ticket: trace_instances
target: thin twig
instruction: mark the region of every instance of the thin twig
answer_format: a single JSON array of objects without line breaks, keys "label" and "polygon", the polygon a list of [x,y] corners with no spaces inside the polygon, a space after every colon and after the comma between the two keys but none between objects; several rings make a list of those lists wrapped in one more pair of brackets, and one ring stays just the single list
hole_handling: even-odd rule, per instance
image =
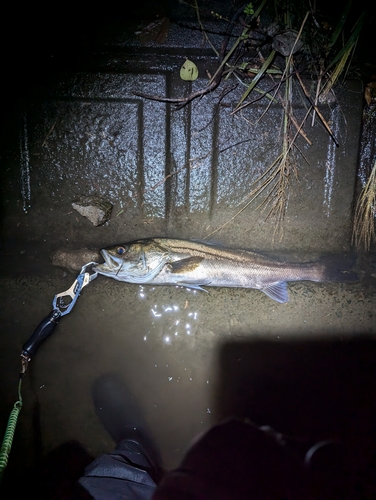
[{"label": "thin twig", "polygon": [[218,101],[215,106],[215,111],[212,116],[210,120],[200,129],[194,132],[193,137],[200,133],[213,122],[218,113],[220,104],[222,100],[226,97],[226,95],[234,90],[238,85],[238,84],[228,85],[230,86],[223,88],[223,89],[218,99]]},{"label": "thin twig", "polygon": [[55,121],[47,134],[41,146],[42,147],[44,147],[48,139],[48,138],[52,132],[57,122],[57,120],[55,120]]},{"label": "thin twig", "polygon": [[321,120],[324,126],[335,143],[338,148],[339,144],[325,119],[313,101],[302,80],[298,71],[296,69],[296,75],[303,90],[307,98]]},{"label": "thin twig", "polygon": [[169,98],[158,96],[149,95],[137,92],[132,93],[135,95],[143,98],[160,102],[175,104],[177,110],[181,109],[195,99],[203,96],[211,92],[217,88],[220,83],[226,62],[233,52],[239,43],[241,36],[237,38],[237,40],[226,56],[224,55],[235,23],[239,16],[242,14],[244,8],[242,5],[235,13],[226,31],[226,34],[223,40],[219,54],[220,64],[215,73],[206,87],[190,94],[190,95],[184,98]]},{"label": "thin twig", "polygon": [[[293,114],[292,107],[293,106],[290,106],[290,110],[287,110],[287,106],[285,104],[284,100],[281,95],[279,91],[278,92],[279,101],[284,109],[285,113],[287,112],[289,115],[289,117],[296,129],[300,131],[300,133],[309,145],[312,145],[312,142],[305,133],[302,127],[298,125],[298,124]],[[291,67],[289,76],[286,79],[286,85],[288,85],[288,80],[292,77],[293,73],[293,71]],[[274,84],[274,79],[271,73],[269,76],[271,79]],[[256,123],[257,124],[260,119],[261,118],[259,118]],[[262,57],[261,53],[260,52],[260,57]]]},{"label": "thin twig", "polygon": [[[170,178],[182,172],[188,168],[191,170],[198,168],[202,164],[193,165],[192,167],[193,162],[201,161],[206,159],[213,154],[215,148],[212,148],[209,152],[202,156],[197,158],[193,158],[189,160],[186,164],[167,175],[151,187],[144,191],[143,190],[143,194],[152,191],[156,189],[162,185]],[[227,151],[232,148],[236,147],[240,145],[254,140],[251,138],[247,139],[241,140],[222,148],[217,150],[218,155],[223,153]]]},{"label": "thin twig", "polygon": [[[258,177],[252,184],[259,183],[262,179],[266,177],[266,180],[263,181],[260,186],[258,186],[254,189],[245,197],[241,203],[245,202],[248,198],[248,200],[242,208],[235,213],[232,217],[219,227],[204,237],[205,239],[216,233],[225,227],[243,212],[270,184],[275,177],[276,173],[273,173],[272,169],[278,161],[282,158],[282,153],[268,168],[265,172]],[[270,171],[271,175],[267,176]]]},{"label": "thin twig", "polygon": [[198,22],[206,40],[213,50],[217,57],[219,57],[219,53],[211,42],[207,35],[207,33],[203,26],[201,19],[198,5],[197,0],[194,0],[194,7],[195,9]]},{"label": "thin twig", "polygon": [[[286,160],[287,156],[294,144],[299,133],[298,129],[285,152],[281,153],[273,162],[264,173],[259,176],[252,184],[253,185],[261,182],[261,184],[255,188],[243,199],[242,203],[248,199],[244,206],[227,221],[219,227],[208,234],[204,239],[209,237],[221,230],[231,222],[243,212],[258,196],[262,194],[264,190],[270,186],[280,172],[281,166]],[[275,185],[262,203],[256,209],[256,210],[266,203],[271,199],[271,195],[276,187]],[[305,122],[309,115],[313,107],[310,107],[302,121],[300,127],[303,127]],[[275,169],[274,167],[279,163],[279,164]],[[267,217],[271,215],[270,211]]]},{"label": "thin twig", "polygon": [[249,85],[246,90],[243,94],[239,102],[236,107],[232,113],[232,114],[236,113],[244,101],[260,79],[262,79],[267,69],[271,64],[275,56],[276,52],[275,50],[272,50],[269,55],[268,58],[264,61],[262,66],[259,71],[255,76],[252,81]]},{"label": "thin twig", "polygon": [[319,96],[321,91],[321,83],[323,74],[322,73],[322,69],[320,69],[320,73],[319,78],[317,83],[316,92],[314,103],[314,111],[312,117],[312,121],[311,125],[313,128],[315,120],[316,110],[317,105]]},{"label": "thin twig", "polygon": [[[276,95],[280,88],[280,87],[285,80],[287,80],[286,75],[286,70],[293,53],[295,47],[301,35],[303,29],[308,17],[309,13],[310,12],[307,12],[304,19],[302,23],[296,39],[290,53],[289,58],[287,61],[286,66],[282,74],[281,79],[277,87],[273,96],[274,99]],[[238,111],[252,103],[246,103],[238,107],[236,111]],[[268,105],[266,109],[263,113],[262,116],[264,116],[271,106],[272,100]]]},{"label": "thin twig", "polygon": [[[256,87],[253,89],[256,93],[257,91],[260,95],[259,99],[258,100],[262,99],[264,97],[273,100],[273,98],[268,92],[261,89],[257,87]],[[232,71],[234,76],[242,85],[247,87],[247,84],[243,82],[239,76],[238,75],[236,71]],[[274,103],[278,103],[278,101],[274,99]]]}]

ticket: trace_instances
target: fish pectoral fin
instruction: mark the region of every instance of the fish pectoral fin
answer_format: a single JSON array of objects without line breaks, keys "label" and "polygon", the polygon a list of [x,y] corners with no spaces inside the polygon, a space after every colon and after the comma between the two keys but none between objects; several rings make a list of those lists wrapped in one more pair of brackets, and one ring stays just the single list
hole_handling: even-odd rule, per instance
[{"label": "fish pectoral fin", "polygon": [[176,283],[177,285],[197,290],[201,290],[207,293],[209,292],[200,285],[208,285],[210,284],[210,280],[195,280],[189,281],[191,280],[186,280],[183,282],[178,282]]},{"label": "fish pectoral fin", "polygon": [[261,289],[267,296],[276,301],[280,303],[285,303],[289,301],[288,291],[287,284],[286,282],[275,282],[277,283],[273,283],[266,287]]},{"label": "fish pectoral fin", "polygon": [[169,263],[169,269],[171,273],[181,274],[185,272],[190,272],[196,269],[199,265],[205,258],[203,257],[197,256],[193,256],[187,258],[172,262]]}]

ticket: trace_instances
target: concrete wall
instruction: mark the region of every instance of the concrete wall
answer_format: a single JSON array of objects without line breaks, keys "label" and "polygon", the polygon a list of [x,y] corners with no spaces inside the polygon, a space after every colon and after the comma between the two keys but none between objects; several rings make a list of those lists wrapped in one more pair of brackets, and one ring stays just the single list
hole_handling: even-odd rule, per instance
[{"label": "concrete wall", "polygon": [[[71,246],[104,245],[139,237],[166,235],[189,238],[203,238],[229,220],[243,205],[252,189],[252,182],[268,168],[282,149],[282,108],[275,103],[260,120],[269,101],[265,99],[235,115],[230,114],[245,88],[240,85],[220,100],[222,90],[236,82],[228,81],[211,94],[178,111],[173,106],[136,97],[133,92],[164,96],[183,96],[208,84],[207,71],[213,73],[217,63],[203,43],[201,33],[172,25],[164,44],[153,42],[141,43],[132,30],[103,33],[99,46],[79,71],[59,75],[42,96],[23,109],[21,137],[21,177],[23,206],[27,213],[29,238],[40,239],[47,232],[50,236],[50,249],[62,243],[67,233]],[[362,97],[360,84],[352,81],[337,91],[337,102],[320,107],[338,142],[338,148],[317,118],[313,127],[309,117],[305,130],[313,145],[300,138],[297,142],[300,151],[295,150],[297,177],[292,176],[282,240],[274,238],[276,224],[273,219],[264,220],[267,212],[255,211],[262,198],[255,201],[239,216],[210,238],[229,244],[252,248],[309,251],[341,251],[349,248],[352,207],[360,128]],[[79,195],[97,194],[114,203],[113,217],[103,228],[92,228],[90,222],[71,211],[71,204]],[[183,82],[178,75],[186,56],[199,66],[199,79],[192,83]],[[300,123],[306,113],[307,102],[295,85],[295,116]],[[262,85],[267,89],[274,83],[266,80]]]}]

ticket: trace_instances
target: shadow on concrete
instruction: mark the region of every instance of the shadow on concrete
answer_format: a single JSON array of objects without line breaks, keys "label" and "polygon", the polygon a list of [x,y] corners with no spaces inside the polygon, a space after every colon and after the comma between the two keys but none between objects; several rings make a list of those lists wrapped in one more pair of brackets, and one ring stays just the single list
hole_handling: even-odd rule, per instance
[{"label": "shadow on concrete", "polygon": [[78,479],[83,475],[85,467],[93,461],[94,457],[90,456],[79,442],[72,440],[61,445],[54,449],[38,461],[34,467],[22,467],[22,462],[19,456],[20,467],[16,468],[13,464],[6,471],[2,485],[2,498],[9,500],[17,499],[21,497],[25,488],[27,488],[28,496],[42,500],[58,499],[63,500],[87,500],[91,497],[82,489],[78,483]]},{"label": "shadow on concrete", "polygon": [[376,413],[376,341],[366,338],[341,341],[330,340],[326,341],[315,340],[272,342],[262,340],[228,343],[224,344],[220,350],[219,365],[220,372],[217,407],[220,417],[224,418],[228,416],[248,417],[260,425],[270,425],[280,432],[291,434],[301,434],[319,438],[330,436],[346,437],[351,435],[361,437],[375,433]]},{"label": "shadow on concrete", "polygon": [[376,493],[374,476],[376,449],[376,403],[375,399],[376,379],[376,343],[373,339],[361,337],[351,340],[312,340],[273,342],[262,340],[226,343],[221,347],[219,355],[219,374],[216,401],[217,413],[220,419],[233,416],[249,419],[258,425],[268,425],[278,432],[291,437],[301,443],[307,443],[307,450],[313,443],[328,439],[343,442],[350,451],[353,477],[356,483],[355,489]]}]

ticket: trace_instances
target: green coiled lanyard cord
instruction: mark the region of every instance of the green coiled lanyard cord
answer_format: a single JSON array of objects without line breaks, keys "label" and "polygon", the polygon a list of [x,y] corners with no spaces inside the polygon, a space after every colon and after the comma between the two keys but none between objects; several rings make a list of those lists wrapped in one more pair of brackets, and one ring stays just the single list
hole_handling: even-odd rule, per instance
[{"label": "green coiled lanyard cord", "polygon": [[18,400],[11,411],[8,421],[3,440],[0,451],[0,482],[8,462],[8,459],[12,445],[16,427],[17,422],[19,414],[23,405],[22,400],[21,392],[22,376],[21,372],[18,388]]}]

